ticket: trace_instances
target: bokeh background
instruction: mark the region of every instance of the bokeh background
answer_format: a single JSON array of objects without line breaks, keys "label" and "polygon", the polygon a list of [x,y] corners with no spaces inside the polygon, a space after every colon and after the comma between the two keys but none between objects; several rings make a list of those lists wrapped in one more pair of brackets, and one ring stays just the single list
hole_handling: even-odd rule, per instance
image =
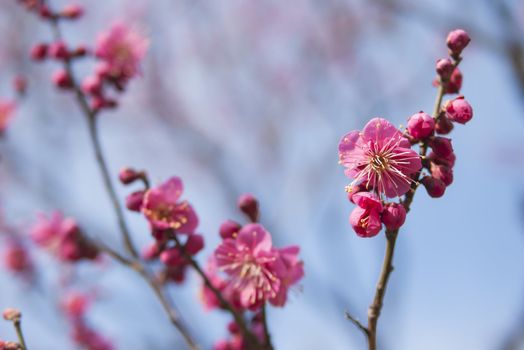
[{"label": "bokeh background", "polygon": [[[300,244],[307,274],[300,289],[295,290],[286,308],[269,310],[270,327],[277,349],[364,349],[364,337],[344,316],[345,309],[364,320],[380,268],[385,242],[382,235],[369,239],[358,239],[347,222],[351,206],[343,190],[348,181],[338,163],[337,144],[343,133],[363,126],[372,116],[382,116],[399,125],[418,110],[431,111],[436,91],[432,86],[435,59],[446,56],[445,37],[449,30],[462,26],[474,39],[463,55],[464,93],[475,109],[474,120],[466,126],[457,126],[452,135],[457,158],[455,180],[442,199],[430,199],[423,190],[418,192],[411,212],[399,238],[395,266],[379,325],[382,348],[393,350],[524,349],[524,180],[524,2],[508,0],[419,0],[296,0],[282,1],[126,0],[78,1],[87,11],[83,20],[63,26],[69,42],[92,44],[97,34],[122,17],[143,29],[151,39],[151,48],[144,63],[142,77],[133,81],[118,110],[101,115],[101,138],[114,178],[123,165],[147,169],[156,183],[176,174],[184,179],[187,197],[198,211],[207,249],[198,257],[203,264],[219,242],[218,227],[225,218],[241,219],[235,207],[237,195],[248,191],[260,198],[263,224],[268,227],[278,245]],[[114,217],[90,148],[85,122],[71,96],[52,88],[49,75],[59,66],[51,62],[36,66],[26,54],[34,42],[51,40],[49,28],[11,1],[0,2],[0,97],[12,97],[11,80],[17,73],[28,77],[29,88],[5,137],[0,142],[0,200],[5,219],[24,233],[37,212],[59,209],[76,218],[90,235],[121,248]],[[185,349],[185,345],[166,319],[157,300],[139,277],[115,263],[83,264],[74,272],[35,250],[38,274],[37,283],[30,286],[6,271],[0,273],[0,307],[15,306],[24,312],[24,329],[31,349],[76,349],[67,336],[68,326],[59,310],[60,280],[74,273],[79,289],[96,289],[101,297],[90,313],[90,321],[114,342],[117,349]],[[228,316],[216,311],[206,314],[198,300],[199,279],[191,273],[188,283],[169,289],[192,332],[207,349],[227,332]],[[151,241],[145,220],[138,215],[128,214],[135,240],[143,246]],[[7,323],[0,327],[1,338],[14,338],[13,330]],[[79,74],[92,68],[88,62],[77,66]],[[130,189],[117,185],[122,200]],[[62,6],[66,1],[53,0],[53,6]]]}]

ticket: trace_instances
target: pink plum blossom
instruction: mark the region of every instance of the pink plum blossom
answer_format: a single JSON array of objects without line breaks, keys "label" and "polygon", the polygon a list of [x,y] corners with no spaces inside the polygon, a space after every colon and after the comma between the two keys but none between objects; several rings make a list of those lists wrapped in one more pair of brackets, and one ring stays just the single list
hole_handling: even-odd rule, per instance
[{"label": "pink plum blossom", "polygon": [[269,302],[275,306],[284,306],[287,300],[288,289],[295,284],[304,276],[303,261],[298,259],[298,255],[300,248],[297,246],[290,246],[288,247],[274,250],[278,253],[278,258],[275,262],[274,265],[277,275],[281,282],[277,295],[273,298]]},{"label": "pink plum blossom", "polygon": [[357,207],[351,212],[349,220],[351,225],[359,237],[372,237],[378,234],[382,227],[380,215],[383,209],[382,205],[377,195],[370,192],[360,192],[355,194],[352,198]]},{"label": "pink plum blossom", "polygon": [[278,259],[278,255],[272,248],[272,242],[271,235],[259,224],[247,224],[240,231],[236,239],[227,238],[218,246],[215,252],[215,256],[218,268],[227,273],[231,279],[228,282],[229,287],[236,291],[240,294],[240,302],[243,307],[250,308],[255,308],[265,301],[271,299],[276,298],[282,281],[278,277],[274,262]]},{"label": "pink plum blossom", "polygon": [[140,70],[140,63],[145,55],[149,45],[149,40],[140,33],[122,21],[118,21],[107,31],[99,35],[96,46],[95,51],[96,56],[102,60],[107,64],[107,75],[111,78],[119,80],[122,79],[126,80],[135,76]]},{"label": "pink plum blossom", "polygon": [[402,136],[401,132],[388,121],[381,118],[374,118],[367,123],[362,132],[358,131],[352,131],[342,137],[339,146],[339,155],[340,163],[346,168],[345,175],[354,179],[351,185],[365,182],[367,189],[376,189],[379,193],[383,193],[388,197],[401,196],[408,191],[413,180],[411,176],[421,168],[421,160],[419,155],[414,151],[410,149],[410,142]]},{"label": "pink plum blossom", "polygon": [[172,177],[164,183],[157,187],[148,190],[143,198],[142,212],[150,222],[155,229],[172,229],[180,233],[192,234],[198,225],[198,218],[191,205],[186,201],[179,201],[181,195],[183,191],[183,185],[181,179],[177,177]]}]

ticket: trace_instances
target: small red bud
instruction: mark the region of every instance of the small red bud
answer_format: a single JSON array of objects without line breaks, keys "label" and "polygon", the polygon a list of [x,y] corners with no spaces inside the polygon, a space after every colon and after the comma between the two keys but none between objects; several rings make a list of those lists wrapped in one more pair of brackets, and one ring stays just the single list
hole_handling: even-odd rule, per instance
[{"label": "small red bud", "polygon": [[237,205],[240,210],[253,222],[257,222],[259,217],[259,205],[257,199],[253,195],[249,194],[244,194],[239,197]]},{"label": "small red bud", "polygon": [[445,192],[446,186],[444,182],[438,179],[434,178],[430,176],[425,176],[421,181],[425,188],[429,196],[434,198],[438,198],[443,196]]}]

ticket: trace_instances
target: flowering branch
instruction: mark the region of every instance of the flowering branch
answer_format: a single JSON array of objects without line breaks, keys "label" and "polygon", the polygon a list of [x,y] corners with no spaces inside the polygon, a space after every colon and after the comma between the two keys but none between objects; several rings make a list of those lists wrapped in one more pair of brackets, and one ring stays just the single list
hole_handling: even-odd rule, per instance
[{"label": "flowering branch", "polygon": [[[191,350],[195,350],[199,348],[187,329],[179,318],[160,282],[142,263],[132,241],[130,233],[119,200],[112,182],[108,166],[101,147],[97,126],[98,112],[103,108],[111,108],[116,102],[109,100],[102,96],[101,86],[96,87],[91,85],[89,90],[93,93],[93,101],[92,105],[88,102],[88,98],[76,80],[72,64],[72,59],[76,58],[75,54],[81,56],[85,55],[85,49],[79,50],[82,54],[68,52],[67,48],[63,42],[59,23],[62,18],[74,19],[79,17],[83,11],[76,6],[60,13],[53,12],[45,2],[42,1],[35,5],[29,5],[28,9],[37,11],[41,17],[51,25],[55,41],[53,49],[49,48],[52,56],[60,60],[63,64],[63,71],[53,77],[57,87],[73,91],[79,106],[87,121],[90,138],[94,151],[97,163],[102,175],[105,189],[109,196],[117,219],[120,232],[123,238],[125,249],[132,256],[130,260],[107,246],[101,245],[97,246],[98,249],[107,253],[116,260],[139,273],[153,290],[167,314],[171,322],[182,335]],[[43,60],[47,54],[48,48],[44,45],[37,45],[32,51],[32,55],[35,60]],[[121,89],[129,77],[122,73],[118,81],[115,77],[109,77],[109,72],[105,72],[107,79],[111,79],[117,89]],[[146,180],[145,185],[149,185]]]},{"label": "flowering branch", "polygon": [[[434,83],[439,86],[432,116],[420,111],[409,119],[407,131],[403,135],[384,119],[376,118],[369,122],[362,133],[352,132],[343,137],[339,147],[340,161],[347,169],[347,174],[355,178],[354,184],[348,186],[349,199],[359,206],[350,215],[350,221],[358,235],[365,237],[371,237],[379,233],[384,222],[386,229],[386,249],[373,300],[368,310],[368,322],[366,327],[346,311],[346,316],[366,337],[369,350],[377,350],[377,327],[390,275],[394,268],[393,261],[398,234],[412,203],[417,188],[421,182],[431,197],[439,197],[443,195],[446,187],[452,183],[452,167],[455,160],[450,140],[442,137],[433,137],[434,132],[441,134],[448,134],[453,127],[451,121],[464,124],[472,118],[472,109],[462,96],[446,103],[443,112],[442,101],[445,93],[458,93],[463,78],[457,67],[461,61],[461,52],[471,40],[464,30],[457,30],[450,33],[447,40],[451,58],[437,60],[436,70],[439,78]],[[404,195],[399,204],[395,203],[387,203],[380,198],[383,193],[388,198]],[[409,147],[408,139],[411,144],[419,143],[419,152],[417,157]],[[428,160],[427,153],[429,146],[435,153]],[[430,170],[432,176],[423,176],[423,168]]]}]

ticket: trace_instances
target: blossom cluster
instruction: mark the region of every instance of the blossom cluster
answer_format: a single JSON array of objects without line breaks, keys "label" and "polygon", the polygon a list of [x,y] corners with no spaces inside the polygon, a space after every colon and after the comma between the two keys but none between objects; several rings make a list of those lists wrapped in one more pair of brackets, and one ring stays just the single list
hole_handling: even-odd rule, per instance
[{"label": "blossom cluster", "polygon": [[[401,199],[399,203],[386,201],[390,198],[412,195],[418,184],[422,183],[431,197],[441,197],[447,188],[453,181],[453,168],[456,158],[453,149],[451,139],[441,136],[450,133],[453,128],[453,123],[465,124],[473,118],[473,109],[462,95],[446,102],[441,106],[441,96],[445,94],[460,93],[462,81],[462,73],[457,69],[461,59],[461,53],[471,40],[465,31],[459,29],[449,33],[447,41],[450,57],[438,60],[436,64],[437,77],[434,84],[440,87],[437,109],[434,117],[422,111],[411,116],[408,120],[406,130],[402,131],[383,118],[372,118],[361,131],[352,131],[343,136],[339,144],[339,163],[345,167],[345,175],[354,180],[346,188],[349,200],[358,206],[351,213],[349,220],[351,225],[357,234],[362,237],[373,237],[381,231],[383,225],[390,231],[396,230],[402,226],[406,218],[407,198]],[[420,151],[416,152],[411,146],[420,145]],[[426,156],[427,148],[431,148],[432,152]]]},{"label": "blossom cluster", "polygon": [[[100,33],[92,49],[84,45],[73,46],[69,45],[60,37],[49,43],[40,42],[33,46],[30,53],[32,59],[36,61],[43,61],[47,59],[52,59],[64,63],[63,67],[54,72],[52,79],[54,84],[59,88],[66,90],[77,89],[76,83],[72,74],[70,63],[76,60],[90,55],[98,60],[93,70],[93,73],[84,78],[81,84],[81,89],[90,102],[90,108],[95,112],[116,107],[117,103],[115,96],[110,96],[110,90],[120,92],[125,89],[130,79],[140,73],[140,64],[149,46],[149,41],[137,30],[122,21],[117,21],[106,31]],[[28,10],[36,13],[43,19],[51,22],[55,27],[63,20],[76,20],[83,15],[84,9],[77,5],[68,5],[59,11],[53,11],[44,2],[27,1],[20,1],[25,4]]]}]

